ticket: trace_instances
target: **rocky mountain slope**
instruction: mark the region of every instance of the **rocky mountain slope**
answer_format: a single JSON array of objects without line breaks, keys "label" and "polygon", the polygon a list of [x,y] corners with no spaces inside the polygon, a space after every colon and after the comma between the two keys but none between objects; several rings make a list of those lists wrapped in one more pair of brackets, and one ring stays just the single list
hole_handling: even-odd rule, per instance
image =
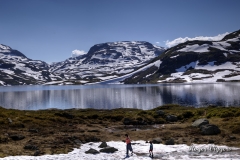
[{"label": "rocky mountain slope", "polygon": [[154,58],[160,55],[165,49],[157,46],[153,46],[151,43],[140,41],[121,41],[123,42],[105,43],[99,44],[92,46],[87,54],[72,58],[67,59],[67,60],[49,65],[42,61],[28,59],[24,54],[5,45],[0,45],[0,85],[4,85],[43,84],[82,84],[95,82],[99,82],[113,78],[119,77],[134,71],[139,68],[148,63]]},{"label": "rocky mountain slope", "polygon": [[60,79],[49,72],[49,66],[46,62],[36,60],[32,60],[26,57],[25,55],[18,51],[13,49],[8,46],[1,44],[0,45],[0,85],[10,85],[37,84],[41,84],[55,80],[59,80]]},{"label": "rocky mountain slope", "polygon": [[[225,36],[221,41],[188,41],[168,49],[153,61],[153,62],[149,64],[148,63],[149,67],[134,73],[129,77],[122,82],[127,83],[147,83],[170,82],[240,82],[240,30],[239,30]],[[159,66],[152,65],[158,61]]]},{"label": "rocky mountain slope", "polygon": [[70,58],[64,61],[51,65],[50,72],[56,75],[60,76],[67,81],[75,83],[98,82],[114,78],[120,77],[124,75],[134,71],[143,66],[147,64],[154,58],[160,55],[165,49],[157,46],[155,46],[150,43],[142,41],[122,41],[120,42],[113,42],[98,44],[91,47],[88,53],[84,55],[73,58]]},{"label": "rocky mountain slope", "polygon": [[87,54],[76,57],[72,57],[64,61],[49,65],[42,61],[29,59],[24,54],[5,45],[0,45],[0,85],[47,84],[82,84],[98,82],[103,83],[123,83],[127,84],[150,83],[159,83],[166,82],[170,83],[187,82],[240,82],[240,30],[225,36],[221,41],[188,41],[173,47],[166,50],[161,47],[155,46],[150,43],[143,41],[130,41],[112,42],[99,44],[92,46]]}]

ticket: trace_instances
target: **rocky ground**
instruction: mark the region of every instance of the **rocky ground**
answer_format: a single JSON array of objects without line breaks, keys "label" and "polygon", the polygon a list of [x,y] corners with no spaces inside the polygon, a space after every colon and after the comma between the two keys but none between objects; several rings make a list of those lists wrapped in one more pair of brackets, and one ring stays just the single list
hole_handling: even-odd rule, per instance
[{"label": "rocky ground", "polygon": [[[155,143],[172,144],[186,144],[191,145],[192,143],[201,144],[213,144],[240,147],[240,108],[236,107],[223,107],[211,106],[203,108],[184,107],[172,104],[159,107],[151,110],[127,109],[102,110],[86,109],[80,109],[60,110],[56,109],[33,111],[24,111],[0,108],[0,157],[4,157],[12,155],[35,155],[67,153],[73,150],[73,148],[79,148],[80,145],[87,142],[116,141],[123,140],[127,132],[133,140],[143,140],[147,141],[151,140]],[[199,119],[206,119],[197,121],[192,127],[192,123]]]}]

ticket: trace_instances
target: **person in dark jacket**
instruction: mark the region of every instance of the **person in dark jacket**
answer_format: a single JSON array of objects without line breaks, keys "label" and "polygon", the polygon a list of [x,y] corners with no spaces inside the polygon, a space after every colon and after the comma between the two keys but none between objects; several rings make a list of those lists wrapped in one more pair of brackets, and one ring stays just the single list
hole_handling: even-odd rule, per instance
[{"label": "person in dark jacket", "polygon": [[151,141],[148,143],[150,143],[149,154],[149,156],[153,158],[153,145]]}]

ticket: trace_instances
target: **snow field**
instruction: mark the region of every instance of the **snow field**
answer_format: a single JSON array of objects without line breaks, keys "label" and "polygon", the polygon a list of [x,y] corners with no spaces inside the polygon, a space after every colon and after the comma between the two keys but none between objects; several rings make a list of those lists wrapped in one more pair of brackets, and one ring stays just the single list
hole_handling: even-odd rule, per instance
[{"label": "snow field", "polygon": [[[240,155],[239,148],[236,148],[224,146],[218,146],[210,144],[199,144],[201,145],[193,144],[190,146],[184,144],[178,145],[173,145],[153,144],[154,159],[163,159],[168,160],[166,159],[173,160],[177,159],[188,160],[197,160],[201,159],[208,160],[216,159],[225,160],[240,160]],[[13,156],[2,158],[0,159],[5,160],[67,160],[65,159],[74,160],[118,160],[123,159],[126,155],[126,145],[124,142],[116,141],[111,141],[106,144],[111,147],[114,147],[119,150],[114,153],[85,154],[90,148],[95,149],[99,151],[102,148],[98,148],[101,142],[93,143],[89,143],[83,144],[78,148],[76,148],[71,152],[67,154],[51,155],[46,155],[34,157],[35,156]],[[148,155],[149,148],[149,144],[144,141],[133,141],[132,146],[134,153],[133,155],[126,159],[131,160],[145,160],[152,159]]]}]

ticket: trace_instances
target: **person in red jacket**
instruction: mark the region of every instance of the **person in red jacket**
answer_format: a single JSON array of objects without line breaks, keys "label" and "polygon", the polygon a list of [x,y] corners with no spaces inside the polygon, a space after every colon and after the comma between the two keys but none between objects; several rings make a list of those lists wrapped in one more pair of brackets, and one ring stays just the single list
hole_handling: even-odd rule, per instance
[{"label": "person in red jacket", "polygon": [[131,140],[129,136],[127,135],[129,134],[125,134],[126,138],[126,157],[129,157],[129,153],[128,155],[129,151],[131,151],[131,155],[133,155],[133,152],[131,144]]}]

